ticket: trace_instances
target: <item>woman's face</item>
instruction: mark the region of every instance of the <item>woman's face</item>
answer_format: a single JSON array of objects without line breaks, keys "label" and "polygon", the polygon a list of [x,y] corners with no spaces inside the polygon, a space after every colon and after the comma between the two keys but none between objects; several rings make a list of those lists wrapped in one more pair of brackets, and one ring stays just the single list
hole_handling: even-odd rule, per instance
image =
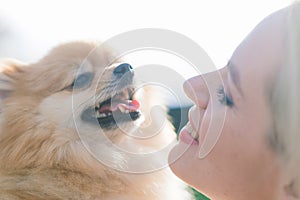
[{"label": "woman's face", "polygon": [[[271,89],[282,62],[285,45],[285,38],[286,10],[282,10],[263,20],[237,48],[227,66],[217,71],[191,78],[185,82],[184,87],[186,94],[196,105],[189,111],[189,119],[192,129],[184,128],[180,134],[180,140],[177,146],[173,148],[169,156],[170,165],[175,174],[189,184],[213,199],[266,199],[276,199],[279,182],[280,167],[277,163],[276,157],[269,138],[272,131],[272,122],[270,106]],[[204,158],[199,149],[206,143],[214,146]],[[209,123],[216,124],[222,129],[212,127],[212,131],[219,131],[220,135],[208,131]],[[194,132],[199,137],[198,142],[192,139],[189,132]]]}]

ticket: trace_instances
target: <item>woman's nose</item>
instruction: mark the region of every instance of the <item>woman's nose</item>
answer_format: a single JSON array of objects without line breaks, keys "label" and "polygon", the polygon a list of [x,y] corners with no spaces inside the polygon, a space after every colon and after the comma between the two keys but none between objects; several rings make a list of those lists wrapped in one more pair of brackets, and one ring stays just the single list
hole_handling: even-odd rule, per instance
[{"label": "woman's nose", "polygon": [[193,77],[189,79],[184,83],[183,87],[185,92],[190,99],[199,107],[203,109],[206,109],[210,101],[210,97],[212,101],[216,96],[216,92],[220,87],[220,86],[224,84],[223,80],[226,78],[227,74],[227,68],[222,68],[222,69],[211,72],[201,75]]},{"label": "woman's nose", "polygon": [[202,75],[200,75],[191,78],[184,82],[183,87],[186,94],[195,104],[201,108],[205,109],[207,107],[209,100],[209,91],[206,83]]}]

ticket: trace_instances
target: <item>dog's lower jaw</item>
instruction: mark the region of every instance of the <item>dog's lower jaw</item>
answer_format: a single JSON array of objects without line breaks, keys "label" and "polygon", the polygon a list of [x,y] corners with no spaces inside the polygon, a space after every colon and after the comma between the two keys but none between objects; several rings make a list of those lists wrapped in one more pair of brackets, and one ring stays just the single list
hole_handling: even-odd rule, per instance
[{"label": "dog's lower jaw", "polygon": [[95,109],[91,107],[91,108],[84,110],[80,117],[82,121],[91,125],[96,126],[100,128],[106,130],[119,128],[117,127],[125,123],[133,123],[141,117],[142,113],[139,111],[134,111],[126,113],[123,113],[119,111],[112,112],[112,113],[104,118],[97,117]]}]

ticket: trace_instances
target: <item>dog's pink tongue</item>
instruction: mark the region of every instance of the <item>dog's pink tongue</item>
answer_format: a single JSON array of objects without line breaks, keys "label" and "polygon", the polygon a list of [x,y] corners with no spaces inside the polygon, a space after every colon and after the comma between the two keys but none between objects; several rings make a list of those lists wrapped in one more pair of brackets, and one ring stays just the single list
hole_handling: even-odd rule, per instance
[{"label": "dog's pink tongue", "polygon": [[120,102],[111,103],[111,105],[107,105],[102,107],[99,111],[100,113],[111,112],[117,111],[118,109],[123,112],[126,110],[131,111],[137,111],[140,107],[140,103],[136,100],[129,100],[126,102],[125,102],[120,103]]},{"label": "dog's pink tongue", "polygon": [[133,111],[137,111],[140,107],[140,103],[136,100],[133,100],[127,104],[123,103],[119,103],[116,107],[120,108],[121,107],[127,110]]},{"label": "dog's pink tongue", "polygon": [[135,107],[136,109],[136,110],[140,108],[140,103],[136,100],[132,100],[132,103],[131,101],[130,105]]}]

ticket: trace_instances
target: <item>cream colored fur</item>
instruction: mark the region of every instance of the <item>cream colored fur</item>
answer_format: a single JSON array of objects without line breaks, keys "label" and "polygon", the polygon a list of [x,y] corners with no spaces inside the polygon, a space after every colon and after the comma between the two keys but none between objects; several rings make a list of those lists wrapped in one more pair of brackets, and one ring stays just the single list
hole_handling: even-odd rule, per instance
[{"label": "cream colored fur", "polygon": [[[38,62],[27,65],[10,61],[2,64],[0,76],[0,106],[1,110],[0,117],[0,200],[71,199],[134,200],[141,199],[182,200],[191,198],[184,185],[173,175],[167,166],[153,172],[141,174],[125,173],[114,168],[128,170],[129,165],[137,168],[161,162],[164,163],[165,156],[153,158],[141,163],[137,162],[132,164],[127,156],[120,151],[114,151],[111,146],[93,139],[97,136],[98,127],[82,121],[80,116],[84,109],[93,105],[93,98],[97,95],[97,101],[104,100],[109,96],[104,88],[110,83],[115,63],[121,61],[115,59],[111,51],[106,48],[95,48],[99,44],[90,42],[74,42],[58,46]],[[119,129],[111,130],[105,133],[107,137],[117,145],[136,153],[158,151],[176,137],[170,122],[165,122],[163,127],[156,136],[144,141],[138,141],[125,134]],[[151,88],[145,88],[140,98],[143,113],[145,120],[133,134],[140,132],[146,136],[152,134],[151,131],[162,122],[156,119],[155,114],[151,120],[150,111],[151,106],[161,103],[159,98]],[[74,80],[77,73],[82,70],[94,73],[96,77],[89,88],[72,91],[69,86]],[[84,146],[80,135],[84,135],[87,140],[97,141],[96,146],[104,157],[113,160],[112,166],[106,166],[92,155],[90,151]],[[128,130],[134,130],[132,121],[122,127]]]}]

